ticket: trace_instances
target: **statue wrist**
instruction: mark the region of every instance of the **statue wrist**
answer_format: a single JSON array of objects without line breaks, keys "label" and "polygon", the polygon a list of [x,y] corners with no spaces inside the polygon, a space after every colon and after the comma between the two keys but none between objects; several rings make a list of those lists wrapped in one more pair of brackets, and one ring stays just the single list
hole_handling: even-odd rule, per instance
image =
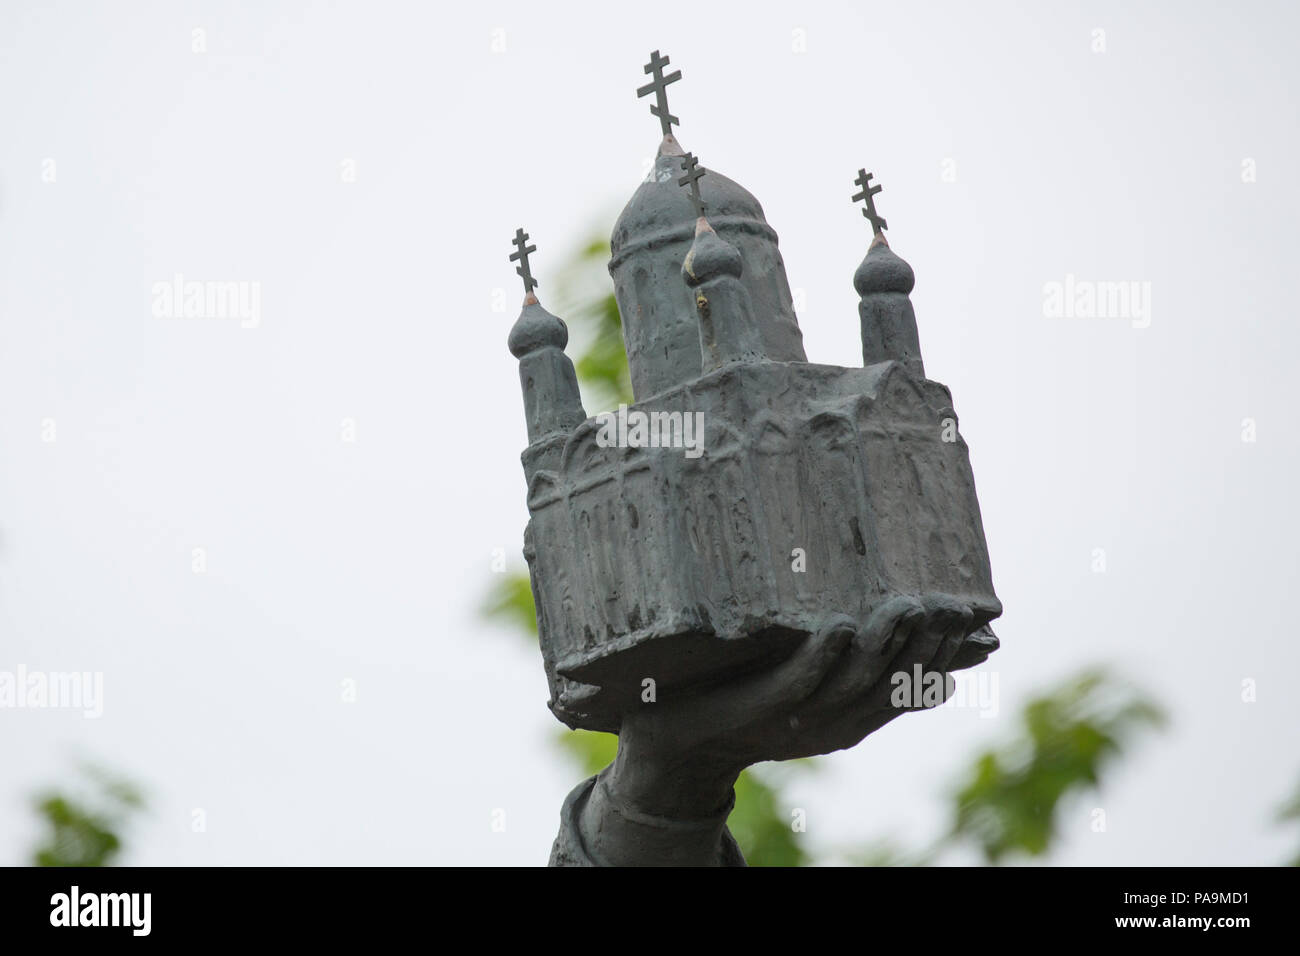
[{"label": "statue wrist", "polygon": [[712,818],[722,812],[724,820],[734,801],[734,785],[743,767],[733,767],[711,755],[670,753],[643,738],[636,729],[625,723],[614,763],[600,775],[622,806],[652,816],[685,821]]},{"label": "statue wrist", "polygon": [[594,862],[604,865],[703,866],[721,865],[727,862],[726,820],[734,804],[734,791],[729,789],[727,799],[709,813],[700,815],[667,815],[642,809],[620,790],[617,776],[612,765],[597,777],[582,813],[581,825],[583,840]]}]

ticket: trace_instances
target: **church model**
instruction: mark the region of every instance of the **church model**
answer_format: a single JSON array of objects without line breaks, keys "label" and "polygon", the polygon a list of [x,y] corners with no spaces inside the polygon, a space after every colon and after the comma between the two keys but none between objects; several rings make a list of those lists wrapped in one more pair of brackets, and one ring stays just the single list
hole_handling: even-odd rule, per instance
[{"label": "church model", "polygon": [[913,270],[886,242],[871,175],[861,170],[855,182],[874,236],[852,280],[858,293],[863,366],[847,368],[807,361],[776,236],[756,198],[731,179],[700,166],[673,135],[665,88],[682,75],[662,73],[668,61],[656,52],[646,70],[663,136],[652,172],[637,189],[613,228],[610,267],[621,317],[637,412],[703,417],[702,453],[692,458],[675,447],[611,446],[582,407],[563,322],[539,304],[527,256],[536,251],[520,229],[514,254],[527,296],[508,343],[520,366],[529,443],[522,456],[530,515],[525,544],[553,713],[571,727],[618,732],[623,715],[639,705],[646,679],[654,680],[659,697],[707,688],[780,661],[833,613],[862,621],[894,595],[943,595],[973,610],[967,635],[948,670],[979,664],[998,644],[987,624],[1000,614],[967,451],[947,387],[926,378],[912,303]]}]

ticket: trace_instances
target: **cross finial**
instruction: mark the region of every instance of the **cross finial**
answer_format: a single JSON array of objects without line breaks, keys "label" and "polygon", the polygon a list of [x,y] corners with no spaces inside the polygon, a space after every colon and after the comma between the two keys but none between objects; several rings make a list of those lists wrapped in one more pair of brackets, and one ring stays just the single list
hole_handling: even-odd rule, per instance
[{"label": "cross finial", "polygon": [[661,57],[657,50],[651,54],[650,62],[644,66],[644,73],[653,75],[653,81],[637,90],[638,99],[653,92],[656,96],[656,103],[650,108],[653,115],[659,117],[663,136],[671,135],[671,125],[680,123],[678,119],[669,112],[666,91],[668,85],[682,78],[681,70],[677,70],[665,77],[662,69],[670,63],[670,57]]},{"label": "cross finial", "polygon": [[701,197],[699,187],[699,181],[706,171],[698,166],[698,161],[692,153],[688,152],[682,158],[682,167],[687,172],[677,181],[679,186],[689,185],[691,192],[691,200],[698,218],[703,218],[706,214],[706,206]]},{"label": "cross finial", "polygon": [[526,295],[531,293],[533,289],[540,284],[532,275],[529,267],[528,256],[536,251],[536,245],[526,245],[529,237],[522,228],[518,228],[512,243],[516,246],[517,251],[510,255],[510,261],[520,261],[520,265],[516,269],[517,274],[522,277]]},{"label": "cross finial", "polygon": [[883,187],[878,184],[869,185],[873,175],[860,168],[855,184],[861,187],[862,191],[852,196],[852,201],[865,200],[865,207],[862,211],[863,215],[870,221],[875,235],[880,235],[883,230],[888,228],[886,220],[878,215],[875,206],[873,197],[882,191]]}]

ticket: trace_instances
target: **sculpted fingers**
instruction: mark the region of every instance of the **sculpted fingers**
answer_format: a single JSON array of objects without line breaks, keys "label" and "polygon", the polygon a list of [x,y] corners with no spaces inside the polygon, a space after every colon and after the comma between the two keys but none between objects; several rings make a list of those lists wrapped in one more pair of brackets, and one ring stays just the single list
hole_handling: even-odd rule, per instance
[{"label": "sculpted fingers", "polygon": [[[946,596],[929,595],[917,604],[924,609],[918,617],[915,613],[909,615],[907,628],[899,628],[895,635],[895,651],[883,679],[876,682],[864,697],[859,699],[854,708],[865,728],[873,722],[872,714],[888,710],[892,715],[916,708],[907,705],[896,706],[896,689],[900,682],[909,686],[919,678],[924,682],[931,673],[942,673],[960,648],[973,620],[973,613],[967,605]],[[915,700],[915,694],[902,695],[909,700]],[[863,734],[874,730],[877,726],[871,726]]]},{"label": "sculpted fingers", "polygon": [[855,627],[853,620],[845,615],[837,615],[814,634],[810,635],[790,658],[769,673],[756,680],[747,688],[744,696],[751,704],[744,709],[756,716],[785,710],[810,696],[825,679],[854,637]]},{"label": "sculpted fingers", "polygon": [[931,671],[946,672],[965,639],[972,629],[974,615],[972,609],[967,605],[945,599],[937,604],[931,615],[931,625],[941,636],[938,648],[927,669]]},{"label": "sculpted fingers", "polygon": [[923,635],[927,620],[925,608],[917,598],[897,595],[878,606],[854,636],[851,649],[838,663],[836,669],[806,702],[785,719],[790,733],[775,732],[769,737],[773,745],[770,760],[828,752],[852,746],[899,713],[889,707],[889,683],[882,679],[894,669],[906,666],[911,659],[909,651]]},{"label": "sculpted fingers", "polygon": [[678,712],[676,722],[682,728],[689,726],[698,734],[711,739],[727,736],[743,737],[747,729],[755,728],[784,713],[813,693],[826,677],[851,641],[854,631],[852,619],[841,615],[813,634],[808,636],[789,658],[774,668],[754,677],[701,694]]},{"label": "sculpted fingers", "polygon": [[647,734],[663,748],[685,754],[695,750],[741,764],[827,752],[851,746],[897,715],[943,701],[947,688],[936,702],[912,688],[919,680],[922,690],[947,670],[971,630],[974,612],[965,604],[947,596],[895,596],[877,606],[859,628],[848,615],[833,614],[782,663],[765,672],[701,692],[656,713],[655,728]]},{"label": "sculpted fingers", "polygon": [[891,660],[907,645],[914,629],[924,621],[924,609],[920,602],[911,597],[899,596],[890,599],[874,610],[864,625],[854,635],[850,653],[817,693],[815,703],[817,711],[832,715],[868,690],[888,670]]},{"label": "sculpted fingers", "polygon": [[904,649],[910,646],[926,622],[926,612],[923,603],[910,596],[896,596],[873,611],[865,626],[859,647],[866,661],[870,662],[873,677],[877,678],[887,671],[892,662],[901,657]]}]

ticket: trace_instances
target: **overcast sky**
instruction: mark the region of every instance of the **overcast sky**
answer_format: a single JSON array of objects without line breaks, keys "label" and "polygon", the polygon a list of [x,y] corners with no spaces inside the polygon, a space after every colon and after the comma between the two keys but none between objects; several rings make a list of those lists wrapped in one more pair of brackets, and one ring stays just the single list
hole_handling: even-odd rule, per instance
[{"label": "overcast sky", "polygon": [[[1297,632],[1287,613],[1297,590],[1296,265],[1300,255],[1295,7],[1283,3],[1001,4],[754,3],[679,7],[481,3],[8,3],[0,11],[0,670],[102,672],[103,716],[65,709],[0,710],[0,863],[24,862],[39,832],[29,798],[89,758],[128,775],[148,791],[152,808],[129,835],[128,863],[545,863],[563,797],[581,776],[556,750],[539,653],[516,633],[478,618],[496,547],[518,560],[526,514],[519,454],[526,441],[515,361],[504,346],[518,296],[508,241],[519,224],[532,233],[543,298],[574,245],[611,226],[658,144],[658,124],[635,95],[649,51],[661,49],[685,75],[670,91],[683,146],[754,192],[778,232],[810,360],[848,366],[861,360],[853,275],[870,233],[849,199],[859,166],[877,175],[892,247],[916,269],[915,302],[927,374],[950,387],[971,454],[1000,599],[997,717],[954,708],[899,719],[791,790],[817,847],[890,835],[920,845],[942,827],[945,785],[978,747],[1004,740],[1023,701],[1084,666],[1107,662],[1162,700],[1173,724],[1125,758],[1101,794],[1065,808],[1062,864],[1261,864],[1284,860],[1300,839],[1272,818],[1300,780]],[[154,286],[175,277],[259,283],[258,321],[159,317]],[[1051,315],[1051,284],[1137,282],[1129,313],[1113,318]],[[1106,833],[1090,827],[1093,808],[1106,810]]]}]

